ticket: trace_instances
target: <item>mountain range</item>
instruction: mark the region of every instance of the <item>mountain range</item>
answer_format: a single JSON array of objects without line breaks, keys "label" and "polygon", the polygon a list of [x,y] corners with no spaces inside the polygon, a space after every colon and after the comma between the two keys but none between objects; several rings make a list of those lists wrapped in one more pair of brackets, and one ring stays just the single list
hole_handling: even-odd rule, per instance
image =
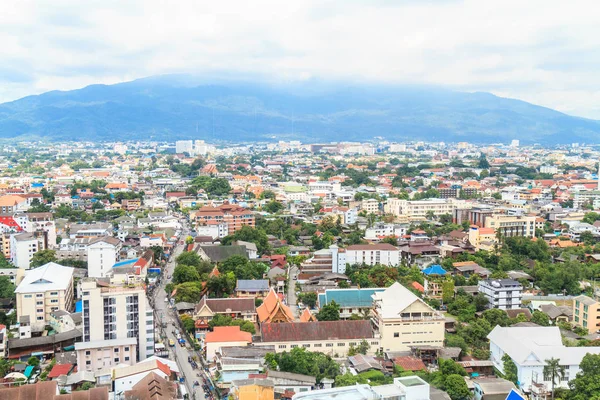
[{"label": "mountain range", "polygon": [[102,141],[143,139],[148,140],[204,139],[211,142],[220,141],[251,142],[255,141],[296,139],[304,142],[365,141],[380,137],[393,141],[422,140],[451,142],[466,141],[477,143],[507,142],[517,138],[523,143],[559,144],[576,142],[593,143],[600,141],[600,122],[567,115],[557,111],[518,100],[503,98],[484,92],[466,93],[438,87],[405,85],[348,84],[317,81],[277,84],[246,81],[200,79],[189,75],[164,75],[111,85],[93,85],[70,91],[53,91],[0,104],[0,138],[42,138],[50,140],[87,140]]}]

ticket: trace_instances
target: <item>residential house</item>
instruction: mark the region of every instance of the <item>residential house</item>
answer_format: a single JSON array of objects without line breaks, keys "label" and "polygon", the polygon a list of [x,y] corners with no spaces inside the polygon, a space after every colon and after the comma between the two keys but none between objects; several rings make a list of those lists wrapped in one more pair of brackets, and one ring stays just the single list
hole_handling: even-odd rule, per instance
[{"label": "residential house", "polygon": [[58,310],[71,310],[73,306],[73,297],[74,293],[73,284],[73,277],[74,269],[51,262],[37,268],[28,271],[21,282],[15,290],[17,307],[17,318],[24,316],[29,316],[31,321],[31,329],[34,331],[41,331],[51,321],[51,313]]},{"label": "residential house", "polygon": [[340,306],[340,319],[348,319],[354,314],[360,316],[366,316],[368,317],[373,306],[373,294],[377,292],[381,292],[385,290],[385,288],[351,288],[347,289],[328,289],[323,293],[318,293],[318,307],[321,308],[333,301]]},{"label": "residential house", "polygon": [[[396,266],[400,264],[400,253],[399,249],[392,245],[387,243],[380,243],[382,244],[364,245],[354,245],[348,246],[345,250],[346,264],[349,265],[363,265],[361,264],[372,265],[379,264],[389,266]],[[334,272],[345,273],[345,268],[340,267],[337,271],[332,271]]]},{"label": "residential house", "polygon": [[444,346],[445,318],[416,295],[396,281],[395,283],[382,292],[373,293],[374,305],[372,321],[381,339],[380,349],[385,352],[392,351],[407,351],[413,346]]},{"label": "residential house", "polygon": [[511,279],[490,279],[478,281],[478,291],[484,295],[488,300],[488,308],[498,308],[503,310],[520,309],[521,305],[523,286],[518,281]]},{"label": "residential house", "polygon": [[237,297],[243,297],[264,298],[269,293],[270,289],[269,279],[247,280],[238,279],[236,285],[235,293]]},{"label": "residential house", "polygon": [[255,299],[251,297],[243,298],[207,298],[205,295],[200,302],[195,307],[193,313],[193,318],[195,321],[195,326],[197,330],[207,330],[209,321],[217,315],[227,315],[235,319],[243,319],[249,321],[256,322],[257,313],[255,305]]},{"label": "residential house", "polygon": [[587,296],[582,295],[574,298],[573,305],[573,321],[574,325],[581,327],[587,330],[590,334],[595,333],[600,330],[600,302]]},{"label": "residential house", "polygon": [[318,351],[333,356],[346,356],[351,347],[356,346],[364,339],[370,346],[369,353],[375,353],[380,346],[379,338],[374,333],[370,322],[365,320],[348,321],[319,321],[307,323],[297,322],[289,322],[261,324],[261,342],[255,342],[255,347],[264,345],[275,346],[275,352],[285,352],[297,347],[306,348],[307,351]]},{"label": "residential house", "polygon": [[228,398],[232,400],[271,400],[275,398],[273,381],[269,379],[255,378],[248,379],[235,380],[231,382],[231,386]]},{"label": "residential house", "polygon": [[543,370],[547,360],[552,358],[560,360],[560,364],[566,369],[564,378],[560,377],[556,382],[555,387],[568,388],[568,382],[574,379],[580,370],[579,366],[584,356],[589,353],[594,354],[600,354],[600,347],[568,347],[563,345],[560,331],[558,327],[504,327],[496,326],[488,336],[490,343],[491,358],[495,368],[504,373],[504,364],[503,357],[506,353],[511,359],[517,368],[517,376],[520,389],[528,393],[548,393],[551,386],[551,377],[544,374]]}]

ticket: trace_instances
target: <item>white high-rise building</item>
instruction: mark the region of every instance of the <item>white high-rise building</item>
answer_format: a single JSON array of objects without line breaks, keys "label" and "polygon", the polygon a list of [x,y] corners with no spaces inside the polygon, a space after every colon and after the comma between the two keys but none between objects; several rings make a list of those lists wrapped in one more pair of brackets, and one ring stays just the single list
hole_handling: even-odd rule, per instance
[{"label": "white high-rise building", "polygon": [[511,141],[511,143],[510,147],[516,148],[519,147],[520,143],[520,141],[516,139],[515,139]]},{"label": "white high-rise building", "polygon": [[179,140],[181,141],[176,141],[176,153],[187,153],[191,155],[192,155],[194,151],[194,147],[193,142],[192,140]]},{"label": "white high-rise building", "polygon": [[133,365],[137,362],[154,355],[154,324],[153,311],[147,300],[143,283],[123,285],[112,282],[108,284],[99,284],[95,278],[88,278],[80,282],[80,288],[82,298],[83,342],[76,343],[75,348],[77,355],[79,370],[95,371],[112,367],[121,364]]},{"label": "white high-rise building", "polygon": [[122,247],[121,242],[118,238],[106,236],[94,240],[87,248],[88,272],[88,277],[99,278],[106,277],[111,270],[115,263],[119,261],[119,255],[121,247]]}]

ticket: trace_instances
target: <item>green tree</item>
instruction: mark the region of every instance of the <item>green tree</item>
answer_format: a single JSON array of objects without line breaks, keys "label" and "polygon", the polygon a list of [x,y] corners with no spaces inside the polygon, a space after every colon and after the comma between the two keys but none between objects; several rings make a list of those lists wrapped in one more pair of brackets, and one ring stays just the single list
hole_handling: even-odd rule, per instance
[{"label": "green tree", "polygon": [[594,354],[588,353],[583,358],[580,364],[580,371],[575,378],[569,382],[570,391],[569,400],[600,400],[600,354]]},{"label": "green tree", "polygon": [[448,303],[453,299],[455,286],[454,281],[452,278],[447,278],[442,284],[442,300],[444,304]]},{"label": "green tree", "polygon": [[186,314],[185,314],[181,316],[181,321],[185,331],[190,332],[188,333],[193,333],[195,329],[195,323],[192,317]]},{"label": "green tree", "polygon": [[186,265],[179,264],[174,270],[172,279],[173,283],[178,284],[188,282],[195,282],[200,280],[200,277],[195,267]]},{"label": "green tree", "polygon": [[283,204],[277,201],[273,200],[263,206],[263,209],[268,212],[272,214],[274,214],[280,211],[284,208]]},{"label": "green tree", "polygon": [[182,252],[176,259],[176,263],[179,264],[197,267],[201,265],[202,261],[201,257],[196,253],[192,251],[185,251],[187,252]]},{"label": "green tree", "polygon": [[28,359],[28,365],[36,367],[39,366],[40,362],[40,361],[37,357],[33,356]]},{"label": "green tree", "polygon": [[56,250],[44,249],[46,250],[41,250],[37,252],[33,255],[30,263],[30,267],[33,268],[41,266],[51,262],[57,262],[58,260],[56,256]]},{"label": "green tree", "polygon": [[324,378],[335,379],[340,372],[340,366],[330,356],[320,352],[311,352],[301,347],[296,347],[289,352],[275,353],[268,353],[265,357],[265,363],[270,369],[302,374],[312,376],[316,378],[318,383]]},{"label": "green tree", "polygon": [[11,282],[9,277],[7,276],[0,276],[0,298],[3,299],[15,298],[15,294],[16,286]]},{"label": "green tree", "polygon": [[444,383],[445,390],[452,400],[467,400],[471,398],[471,394],[464,379],[461,375],[456,374],[452,374],[447,376]]},{"label": "green tree", "polygon": [[298,298],[302,303],[310,308],[314,308],[316,305],[318,296],[316,292],[304,292],[306,293],[301,293],[298,297]]},{"label": "green tree", "polygon": [[544,313],[540,311],[536,310],[533,313],[530,321],[537,324],[541,326],[550,326],[550,320],[548,316]]},{"label": "green tree", "polygon": [[503,363],[504,377],[505,379],[517,384],[518,380],[518,370],[515,364],[510,356],[506,352],[502,358]]},{"label": "green tree", "polygon": [[228,235],[220,241],[224,245],[230,245],[233,241],[237,241],[239,240],[254,243],[257,247],[258,252],[262,254],[269,249],[269,244],[267,234],[262,230],[253,228],[249,226],[245,225],[240,229],[232,235]]},{"label": "green tree", "polygon": [[185,282],[175,286],[176,293],[175,298],[176,302],[188,302],[195,303],[200,301],[202,291],[200,282]]},{"label": "green tree", "polygon": [[555,391],[555,384],[565,379],[566,370],[564,366],[560,365],[560,359],[551,358],[545,360],[545,364],[543,368],[544,380],[549,380],[545,378],[549,378],[551,382],[551,387],[552,399],[554,399]]},{"label": "green tree", "polygon": [[317,320],[322,321],[336,321],[340,319],[339,305],[335,301],[331,301],[330,303],[322,307],[316,315]]},{"label": "green tree", "polygon": [[393,245],[393,246],[397,246],[398,245],[398,241],[396,237],[394,236],[390,236],[383,238],[381,242],[383,243],[387,243]]},{"label": "green tree", "polygon": [[485,155],[486,154],[481,153],[480,156],[477,167],[483,169],[487,169],[491,166],[490,165]]}]

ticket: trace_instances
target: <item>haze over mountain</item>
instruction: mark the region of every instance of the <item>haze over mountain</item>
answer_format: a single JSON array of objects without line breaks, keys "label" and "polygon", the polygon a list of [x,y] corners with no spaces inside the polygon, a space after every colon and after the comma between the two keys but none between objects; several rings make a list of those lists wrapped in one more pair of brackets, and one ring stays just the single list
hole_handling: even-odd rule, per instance
[{"label": "haze over mountain", "polygon": [[488,93],[468,93],[428,86],[388,86],[368,84],[347,84],[313,81],[291,84],[274,84],[216,80],[209,81],[186,75],[165,75],[112,85],[94,85],[66,92],[54,91],[0,104],[0,138],[37,137],[55,140],[122,140],[142,139],[169,140],[194,138],[210,140],[248,141],[294,139],[310,142],[340,141],[344,140],[363,141],[379,136],[394,141],[414,140],[418,139],[435,141],[506,142],[517,138],[523,143],[551,144],[579,142],[599,142],[600,122],[567,115],[556,111],[517,100],[501,98]]}]

